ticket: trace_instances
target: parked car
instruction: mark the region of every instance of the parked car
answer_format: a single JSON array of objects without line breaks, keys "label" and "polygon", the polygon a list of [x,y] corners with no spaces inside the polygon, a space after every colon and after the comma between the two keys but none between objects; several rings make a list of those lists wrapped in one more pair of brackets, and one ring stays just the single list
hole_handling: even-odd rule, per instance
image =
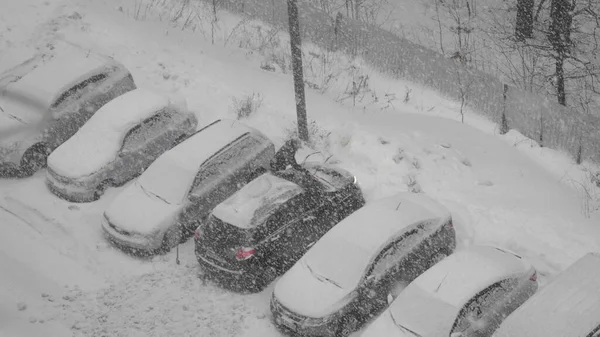
[{"label": "parked car", "polygon": [[308,248],[337,223],[364,205],[365,201],[355,178],[350,172],[333,166],[309,163],[300,170],[292,168],[285,170],[266,173],[257,178],[215,208],[209,218],[198,226],[194,235],[196,257],[207,275],[221,281],[231,289],[257,291],[261,290],[292,265],[305,253]]},{"label": "parked car", "polygon": [[139,254],[149,254],[168,251],[192,234],[199,219],[206,218],[213,208],[249,182],[267,170],[275,151],[273,143],[259,131],[234,120],[223,119],[216,121],[201,129],[188,138],[159,157],[130,185],[123,190],[107,208],[102,219],[102,226],[109,240],[121,247]]},{"label": "parked car", "polygon": [[388,306],[388,296],[395,296],[403,287],[430,267],[454,251],[456,242],[451,213],[442,205],[425,195],[405,192],[369,203],[342,221],[327,233],[288,271],[276,283],[271,301],[271,308],[274,324],[281,330],[309,336],[346,336],[357,329]]},{"label": "parked car", "polygon": [[538,292],[505,319],[499,329],[495,332],[494,337],[547,337],[551,336],[570,337],[600,337],[600,253],[588,253],[574,263],[552,280]]},{"label": "parked car", "polygon": [[198,122],[195,116],[183,106],[179,106],[163,95],[144,89],[135,89],[116,98],[99,109],[79,131],[50,154],[46,178],[46,184],[53,193],[64,199],[74,202],[89,202],[98,199],[108,186],[120,186],[140,174],[160,155],[194,133]]},{"label": "parked car", "polygon": [[107,56],[95,54],[64,42],[56,46],[51,54],[40,54],[0,74],[0,177],[23,177],[31,175],[41,168],[45,167],[47,156],[56,148],[72,136],[101,106],[124,93],[137,88],[130,73],[122,64]]},{"label": "parked car", "polygon": [[[499,248],[487,246],[472,246],[467,249],[455,253],[435,265],[408,285],[382,314],[363,332],[362,337],[398,336],[407,337],[435,337],[439,336],[464,337],[478,337],[491,336],[505,317],[517,308],[535,293],[538,287],[536,271],[532,265],[517,255]],[[522,336],[520,333],[512,336]]]}]

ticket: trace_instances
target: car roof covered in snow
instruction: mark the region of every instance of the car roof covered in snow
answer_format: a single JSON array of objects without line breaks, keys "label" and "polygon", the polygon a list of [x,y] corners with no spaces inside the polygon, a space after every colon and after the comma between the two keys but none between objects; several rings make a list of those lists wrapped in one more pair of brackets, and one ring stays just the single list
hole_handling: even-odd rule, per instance
[{"label": "car roof covered in snow", "polygon": [[588,253],[567,268],[510,315],[508,316],[494,335],[494,337],[545,337],[550,336],[573,337],[587,337],[591,331],[600,326],[600,253]]},{"label": "car roof covered in snow", "polygon": [[346,218],[328,232],[324,238],[331,242],[340,240],[347,241],[359,246],[367,252],[374,253],[396,235],[402,232],[406,227],[420,221],[431,219],[446,219],[451,216],[450,212],[442,205],[424,194],[417,193],[403,192],[390,197],[380,199],[369,203]]},{"label": "car roof covered in snow", "polygon": [[52,152],[48,159],[48,165],[56,173],[63,176],[74,178],[85,176],[93,173],[115,159],[117,153],[121,148],[127,132],[146,119],[151,117],[163,109],[170,106],[169,98],[158,93],[145,89],[139,88],[123,94],[114,99],[103,106],[69,139]]},{"label": "car roof covered in snow", "polygon": [[438,263],[419,276],[403,290],[389,308],[392,315],[397,323],[420,334],[428,336],[436,336],[448,333],[463,306],[478,293],[493,284],[506,278],[517,275],[522,276],[531,269],[531,265],[521,258],[513,254],[498,248],[486,246],[472,246],[464,250],[456,252]]},{"label": "car roof covered in snow", "polygon": [[212,215],[227,223],[243,229],[253,228],[265,221],[269,215],[281,205],[302,192],[302,188],[296,184],[267,172],[255,179],[213,209]]},{"label": "car roof covered in snow", "polygon": [[419,287],[438,299],[458,308],[462,307],[473,295],[494,283],[511,276],[525,273],[531,269],[532,265],[525,260],[505,250],[489,246],[476,246],[456,252],[438,263],[417,278],[408,286],[407,291],[412,287]]},{"label": "car roof covered in snow", "polygon": [[65,43],[61,43],[56,46],[51,57],[43,61],[39,62],[35,68],[25,74],[16,81],[12,81],[5,86],[4,90],[8,91],[15,95],[20,95],[31,99],[37,102],[44,107],[49,108],[59,95],[78,83],[91,76],[99,74],[106,70],[106,66],[113,66],[119,63],[106,56],[90,52],[71,44]]},{"label": "car roof covered in snow", "polygon": [[[330,230],[306,253],[305,258],[314,270],[324,273],[330,273],[332,278],[343,279],[347,287],[358,284],[371,259],[391,240],[395,239],[411,225],[423,220],[436,219],[448,219],[451,215],[447,209],[426,195],[403,192],[390,197],[384,198],[368,203],[344,219]],[[354,253],[363,257],[352,262],[351,269],[347,261],[339,261]],[[344,266],[337,270],[334,266]]]},{"label": "car roof covered in snow", "polygon": [[201,165],[214,155],[233,141],[247,133],[254,133],[259,131],[242,123],[235,120],[225,119],[220,119],[212,123],[201,129],[181,143],[160,156],[156,161],[168,161],[188,170],[193,171],[195,175]]}]

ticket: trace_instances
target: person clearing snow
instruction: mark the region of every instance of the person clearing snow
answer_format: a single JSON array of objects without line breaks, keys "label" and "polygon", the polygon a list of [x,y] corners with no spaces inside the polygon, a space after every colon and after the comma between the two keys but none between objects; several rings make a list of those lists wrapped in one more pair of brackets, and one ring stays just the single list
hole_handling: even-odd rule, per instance
[{"label": "person clearing snow", "polygon": [[302,145],[300,140],[296,138],[292,138],[287,141],[284,144],[277,152],[271,162],[271,169],[274,171],[279,171],[284,170],[290,165],[295,169],[302,170],[301,165],[297,163],[295,156],[297,151]]}]

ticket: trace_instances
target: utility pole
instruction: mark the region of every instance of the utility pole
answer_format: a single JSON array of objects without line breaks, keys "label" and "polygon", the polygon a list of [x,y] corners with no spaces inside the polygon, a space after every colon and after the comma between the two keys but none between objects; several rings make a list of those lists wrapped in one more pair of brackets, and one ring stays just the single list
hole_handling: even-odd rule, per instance
[{"label": "utility pole", "polygon": [[301,46],[301,37],[300,33],[298,9],[297,4],[297,0],[287,0],[288,7],[289,27],[293,74],[297,117],[298,133],[300,139],[306,142],[309,140],[307,121],[307,115],[305,97],[305,91],[303,75],[302,55]]}]

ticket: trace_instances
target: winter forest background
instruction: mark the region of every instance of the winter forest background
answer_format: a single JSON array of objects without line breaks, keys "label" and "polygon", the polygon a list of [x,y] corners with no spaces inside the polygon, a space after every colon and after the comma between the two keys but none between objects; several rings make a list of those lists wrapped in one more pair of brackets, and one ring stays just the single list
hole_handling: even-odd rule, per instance
[{"label": "winter forest background", "polygon": [[[304,54],[305,62],[310,65],[319,60],[322,72],[317,84],[307,80],[308,85],[324,90],[334,77],[340,76],[332,66],[335,52],[340,51],[359,58],[378,70],[434,88],[461,102],[462,107],[472,106],[498,123],[498,132],[502,134],[513,128],[544,146],[567,151],[578,164],[587,159],[600,162],[600,119],[598,79],[599,74],[598,45],[600,3],[592,0],[520,0],[516,1],[432,0],[423,1],[395,0],[304,0],[299,3],[303,39],[318,45],[318,52]],[[204,15],[212,16],[208,29],[214,31],[219,22],[218,11],[222,8],[274,25],[273,31],[267,32],[259,51],[268,49],[272,61],[290,68],[289,53],[278,37],[276,42],[283,47],[276,51],[267,46],[275,42],[278,31],[287,29],[287,7],[285,1],[234,0],[208,0]],[[155,6],[169,6],[173,14],[171,20],[196,29],[204,24],[195,21],[192,12],[202,11],[189,1],[169,1],[153,0],[139,6],[144,12]],[[355,102],[358,97],[361,103],[368,104],[383,100],[369,91],[368,74],[354,74],[347,91]],[[248,28],[248,21],[239,23],[231,33]],[[384,94],[383,101],[391,99]],[[406,98],[411,95],[407,87]]]}]

